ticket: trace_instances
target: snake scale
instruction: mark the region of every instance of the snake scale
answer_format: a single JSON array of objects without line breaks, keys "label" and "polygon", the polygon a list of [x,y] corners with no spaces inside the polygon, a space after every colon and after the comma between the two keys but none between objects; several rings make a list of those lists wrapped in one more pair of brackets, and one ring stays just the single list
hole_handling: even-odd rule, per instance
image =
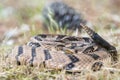
[{"label": "snake scale", "polygon": [[62,35],[43,34],[39,34],[31,38],[27,45],[20,46],[16,46],[8,56],[7,61],[10,63],[20,65],[26,65],[40,67],[42,64],[45,68],[50,69],[55,69],[59,70],[64,69],[68,71],[80,71],[86,69],[92,69],[93,71],[100,70],[102,66],[104,66],[106,61],[109,60],[111,60],[111,62],[116,62],[117,60],[117,51],[115,47],[111,45],[105,40],[102,38],[96,33],[91,29],[86,26],[81,25],[84,31],[86,31],[91,38],[85,37],[81,37]]}]

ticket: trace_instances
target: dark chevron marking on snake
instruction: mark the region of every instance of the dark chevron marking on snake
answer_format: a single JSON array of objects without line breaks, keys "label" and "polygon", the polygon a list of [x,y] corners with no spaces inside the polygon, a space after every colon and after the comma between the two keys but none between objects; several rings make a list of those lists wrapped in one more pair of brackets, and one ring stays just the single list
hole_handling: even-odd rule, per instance
[{"label": "dark chevron marking on snake", "polygon": [[78,62],[79,60],[77,57],[71,54],[67,54],[67,55],[70,59],[72,63]]},{"label": "dark chevron marking on snake", "polygon": [[50,54],[49,50],[44,50],[45,58],[45,60],[51,59],[52,58]]},{"label": "dark chevron marking on snake", "polygon": [[99,59],[101,57],[95,54],[88,54],[86,55],[90,56],[95,60]]},{"label": "dark chevron marking on snake", "polygon": [[36,56],[36,48],[34,47],[32,47],[31,51],[31,55],[32,57],[29,63],[30,63],[31,66],[33,66],[34,57]]},{"label": "dark chevron marking on snake", "polygon": [[70,58],[71,62],[64,67],[64,69],[68,70],[72,69],[75,65],[73,64],[79,61],[79,59],[77,57],[71,54],[68,54],[66,55]]},{"label": "dark chevron marking on snake", "polygon": [[15,57],[18,65],[20,65],[20,60],[19,62],[18,56],[20,56],[23,52],[23,47],[21,46],[19,46],[18,51],[18,53]]}]

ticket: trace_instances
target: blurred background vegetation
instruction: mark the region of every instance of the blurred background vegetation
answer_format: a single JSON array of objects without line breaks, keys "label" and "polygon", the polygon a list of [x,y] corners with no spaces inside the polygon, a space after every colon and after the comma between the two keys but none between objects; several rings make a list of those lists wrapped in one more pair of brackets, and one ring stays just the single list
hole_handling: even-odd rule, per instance
[{"label": "blurred background vegetation", "polygon": [[[45,33],[48,31],[43,31],[42,26],[43,28],[42,22],[42,18],[41,13],[44,7],[55,1],[60,1],[64,2],[75,9],[78,12],[83,14],[85,18],[89,23],[89,26],[98,31],[106,29],[110,31],[111,30],[116,30],[116,34],[116,35],[120,35],[117,32],[119,32],[120,22],[120,9],[119,11],[120,5],[120,1],[118,0],[101,0],[103,1],[95,0],[75,0],[77,1],[69,0],[33,0],[0,0],[0,43],[3,43],[7,36],[7,40],[9,37],[13,37],[13,34],[18,34],[16,35],[14,35],[15,40],[17,36],[17,42],[23,43],[24,40],[21,41],[23,42],[20,42],[21,40],[18,41],[18,39],[21,34],[22,33],[26,33],[27,31],[27,38],[33,35],[40,33]],[[15,41],[8,41],[7,45],[8,44],[11,44]],[[17,27],[19,31],[18,31],[16,29]],[[31,35],[28,34],[32,33],[31,34]],[[25,41],[27,41],[26,38]],[[24,30],[22,31],[19,30]],[[18,32],[20,33],[16,33]],[[19,34],[19,36],[17,35]]]}]

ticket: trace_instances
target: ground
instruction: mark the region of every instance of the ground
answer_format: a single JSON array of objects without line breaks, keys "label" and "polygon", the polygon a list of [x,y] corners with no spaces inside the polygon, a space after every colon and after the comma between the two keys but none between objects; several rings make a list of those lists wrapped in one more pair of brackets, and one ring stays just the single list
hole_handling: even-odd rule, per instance
[{"label": "ground", "polygon": [[[88,71],[84,71],[80,73],[66,73],[64,70],[60,71],[48,71],[44,68],[38,69],[40,68],[34,68],[26,66],[14,66],[14,67],[6,63],[5,59],[6,55],[10,53],[12,48],[17,45],[19,45],[26,44],[30,37],[36,34],[43,33],[55,33],[53,34],[60,33],[65,34],[65,32],[63,31],[43,31],[42,28],[43,27],[41,19],[41,12],[44,6],[56,0],[33,0],[35,1],[29,0],[22,0],[18,1],[14,0],[8,1],[10,0],[4,0],[2,1],[0,0],[0,80],[120,80],[120,42],[119,44],[120,36],[120,10],[119,12],[120,5],[120,1],[118,0],[104,0],[100,1],[96,0],[89,1],[91,0],[75,0],[77,1],[69,0],[60,0],[63,1],[72,7],[74,7],[78,12],[82,13],[87,21],[89,21],[89,26],[99,34],[106,40],[117,48],[119,59],[118,63],[113,65],[112,69],[113,68],[117,70],[110,72],[107,70],[103,70],[96,72]],[[85,36],[87,35],[83,33],[85,32],[79,34],[79,36]],[[111,68],[111,66],[111,65],[107,67],[107,68]]]}]

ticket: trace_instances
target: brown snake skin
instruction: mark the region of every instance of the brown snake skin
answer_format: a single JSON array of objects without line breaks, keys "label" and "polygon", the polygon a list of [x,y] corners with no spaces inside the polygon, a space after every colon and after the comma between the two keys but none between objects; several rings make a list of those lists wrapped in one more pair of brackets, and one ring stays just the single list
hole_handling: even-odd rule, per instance
[{"label": "brown snake skin", "polygon": [[[100,70],[102,66],[105,66],[105,62],[109,60],[114,59],[111,61],[117,61],[117,57],[113,57],[116,56],[117,52],[115,48],[108,48],[112,46],[111,45],[103,39],[100,37],[98,37],[99,35],[97,34],[95,35],[94,33],[96,33],[86,26],[81,25],[85,31],[89,34],[92,39],[91,39],[87,37],[79,37],[63,35],[58,35],[44,34],[40,34],[35,36],[31,38],[27,45],[19,46],[18,46],[13,49],[11,55],[10,53],[7,59],[8,62],[14,64],[12,63],[16,63],[19,65],[27,65],[39,67],[43,64],[45,68],[50,69],[64,69],[68,71],[74,71],[72,72],[79,71],[86,69],[92,69],[93,71]],[[100,41],[104,41],[101,43],[105,43],[105,45],[101,45],[100,43],[99,40],[96,39],[97,37],[100,39]],[[94,39],[94,35],[96,38]],[[112,49],[114,50],[109,50]],[[108,52],[111,51],[113,52]]]}]

